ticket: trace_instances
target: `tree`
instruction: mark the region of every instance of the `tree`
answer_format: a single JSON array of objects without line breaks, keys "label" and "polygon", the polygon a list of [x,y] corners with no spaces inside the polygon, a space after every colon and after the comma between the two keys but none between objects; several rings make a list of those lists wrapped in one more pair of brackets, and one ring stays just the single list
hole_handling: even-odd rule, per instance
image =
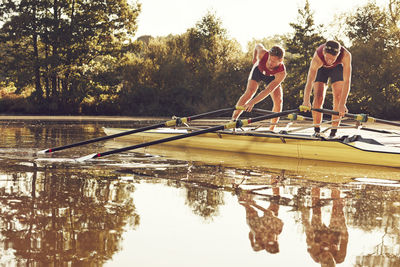
[{"label": "tree", "polygon": [[[109,0],[105,1],[73,0],[60,1],[56,0],[3,0],[0,10],[4,23],[0,33],[3,41],[10,43],[9,48],[12,56],[11,63],[15,62],[13,70],[14,74],[10,77],[16,81],[16,86],[21,90],[32,85],[30,81],[35,80],[33,100],[40,101],[44,97],[54,110],[61,109],[70,112],[77,112],[80,105],[87,95],[95,94],[96,92],[88,89],[93,88],[91,78],[86,75],[97,71],[87,72],[88,68],[92,62],[100,57],[110,55],[114,57],[120,55],[123,48],[122,44],[136,32],[136,20],[141,8],[138,3],[128,4],[127,0]],[[94,87],[101,87],[102,83],[97,83]],[[19,57],[22,52],[23,58]],[[106,82],[105,86],[110,86]],[[43,96],[43,86],[45,92]],[[22,75],[23,79],[19,79]]]},{"label": "tree", "polygon": [[398,18],[396,19],[396,12],[393,11],[395,5],[392,1],[389,7],[392,11],[391,13],[381,9],[373,3],[370,3],[357,9],[355,13],[347,18],[347,23],[348,27],[346,32],[347,36],[351,39],[352,45],[350,49],[353,59],[353,71],[352,94],[349,99],[353,108],[358,111],[367,113],[387,118],[399,118],[397,111],[400,107],[400,55]]},{"label": "tree", "polygon": [[152,38],[146,37],[138,39],[145,41],[137,41],[141,44],[138,51],[126,54],[118,71],[123,74],[123,87],[119,93],[119,104],[123,110],[130,114],[141,115],[163,115],[168,114],[181,116],[205,111],[223,106],[233,106],[241,92],[241,87],[245,84],[247,72],[244,68],[243,54],[238,43],[226,37],[226,30],[222,28],[220,20],[213,14],[207,13],[194,27],[189,29],[183,35],[171,35],[164,37]]},{"label": "tree", "polygon": [[236,59],[238,55],[241,55],[240,46],[237,42],[229,40],[221,21],[215,14],[208,12],[195,26],[187,31],[188,45],[188,52],[187,59],[193,72],[196,74],[194,82],[194,93],[197,98],[195,102],[198,110],[202,110],[215,108],[219,108],[225,102],[220,99],[227,95],[224,93],[231,90],[228,89],[235,87],[230,83],[220,84],[221,75],[227,74],[228,70],[232,74],[240,68]]},{"label": "tree", "polygon": [[288,108],[290,107],[299,106],[302,102],[304,88],[306,83],[309,66],[316,48],[325,41],[322,35],[321,26],[317,27],[314,23],[314,14],[312,11],[308,0],[306,0],[304,8],[298,10],[299,15],[298,17],[298,21],[294,23],[290,23],[290,26],[294,29],[294,33],[288,36],[285,42],[286,50],[289,53],[287,63],[287,77],[284,82],[284,106]]},{"label": "tree", "polygon": [[396,0],[389,0],[388,7],[389,17],[391,26],[398,29],[400,26],[400,2]]}]

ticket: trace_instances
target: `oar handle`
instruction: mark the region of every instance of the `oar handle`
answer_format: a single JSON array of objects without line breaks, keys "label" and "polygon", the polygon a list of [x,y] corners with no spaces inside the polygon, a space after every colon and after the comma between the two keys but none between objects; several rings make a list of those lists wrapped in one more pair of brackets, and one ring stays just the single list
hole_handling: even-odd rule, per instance
[{"label": "oar handle", "polygon": [[[370,119],[373,117],[368,117],[368,115],[364,114],[359,114],[345,113],[344,116],[350,118],[354,119],[361,122],[365,122],[370,121]],[[335,115],[339,116],[339,112],[333,110],[314,108],[311,109],[311,110],[326,114]]]},{"label": "oar handle", "polygon": [[206,117],[212,115],[218,115],[223,114],[228,112],[232,112],[236,109],[234,108],[225,108],[223,109],[217,110],[204,113],[196,115],[195,115],[188,117],[189,121]]},{"label": "oar handle", "polygon": [[[376,122],[400,127],[400,123],[395,122],[381,119],[376,118],[372,117],[367,114],[359,114],[345,113],[344,116],[347,117],[354,119],[361,122]],[[327,114],[334,115],[339,115],[339,112],[331,110],[325,109],[312,108],[313,111],[315,111]]]}]

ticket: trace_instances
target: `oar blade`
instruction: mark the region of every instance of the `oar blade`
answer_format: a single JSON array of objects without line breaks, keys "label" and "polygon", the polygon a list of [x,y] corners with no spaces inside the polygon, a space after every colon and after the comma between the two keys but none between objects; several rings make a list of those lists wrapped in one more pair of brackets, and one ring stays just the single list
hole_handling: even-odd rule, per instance
[{"label": "oar blade", "polygon": [[75,159],[77,162],[83,162],[88,160],[93,159],[97,157],[98,157],[99,154],[98,153],[94,153],[92,154],[91,154]]},{"label": "oar blade", "polygon": [[35,153],[38,155],[45,154],[50,152],[49,149],[44,149],[46,150],[42,150]]}]

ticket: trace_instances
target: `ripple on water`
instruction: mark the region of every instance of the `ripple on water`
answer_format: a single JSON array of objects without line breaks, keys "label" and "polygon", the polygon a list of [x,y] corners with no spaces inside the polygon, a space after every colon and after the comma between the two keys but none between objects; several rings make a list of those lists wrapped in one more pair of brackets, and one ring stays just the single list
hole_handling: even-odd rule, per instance
[{"label": "ripple on water", "polygon": [[389,180],[388,179],[372,178],[361,177],[359,178],[353,178],[354,182],[349,183],[352,184],[364,184],[380,186],[391,187],[400,187],[400,183],[399,181]]}]

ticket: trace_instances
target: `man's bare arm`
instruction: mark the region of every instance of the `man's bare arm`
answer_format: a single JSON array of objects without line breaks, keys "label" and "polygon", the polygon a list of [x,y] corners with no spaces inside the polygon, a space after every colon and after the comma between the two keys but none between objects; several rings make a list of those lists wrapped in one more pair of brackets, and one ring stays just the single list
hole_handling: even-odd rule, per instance
[{"label": "man's bare arm", "polygon": [[250,112],[254,106],[256,104],[260,102],[264,99],[281,84],[281,82],[285,79],[286,75],[286,71],[283,71],[276,74],[275,75],[275,79],[269,83],[265,89],[263,90],[255,97],[244,106],[246,110]]},{"label": "man's bare arm", "polygon": [[346,51],[342,61],[343,67],[343,81],[344,79],[342,94],[341,93],[341,98],[339,104],[339,114],[340,112],[343,116],[347,111],[346,105],[348,96],[350,91],[351,81],[351,77],[352,69],[351,62],[352,60],[350,52]]},{"label": "man's bare arm", "polygon": [[253,57],[253,64],[262,59],[262,58],[267,51],[263,45],[259,43],[255,45],[255,47]]},{"label": "man's bare arm", "polygon": [[312,89],[317,73],[318,70],[323,64],[319,57],[318,58],[317,53],[315,53],[312,60],[310,64],[309,70],[308,72],[306,85],[304,90],[303,105],[310,106],[311,106],[310,99]]}]

